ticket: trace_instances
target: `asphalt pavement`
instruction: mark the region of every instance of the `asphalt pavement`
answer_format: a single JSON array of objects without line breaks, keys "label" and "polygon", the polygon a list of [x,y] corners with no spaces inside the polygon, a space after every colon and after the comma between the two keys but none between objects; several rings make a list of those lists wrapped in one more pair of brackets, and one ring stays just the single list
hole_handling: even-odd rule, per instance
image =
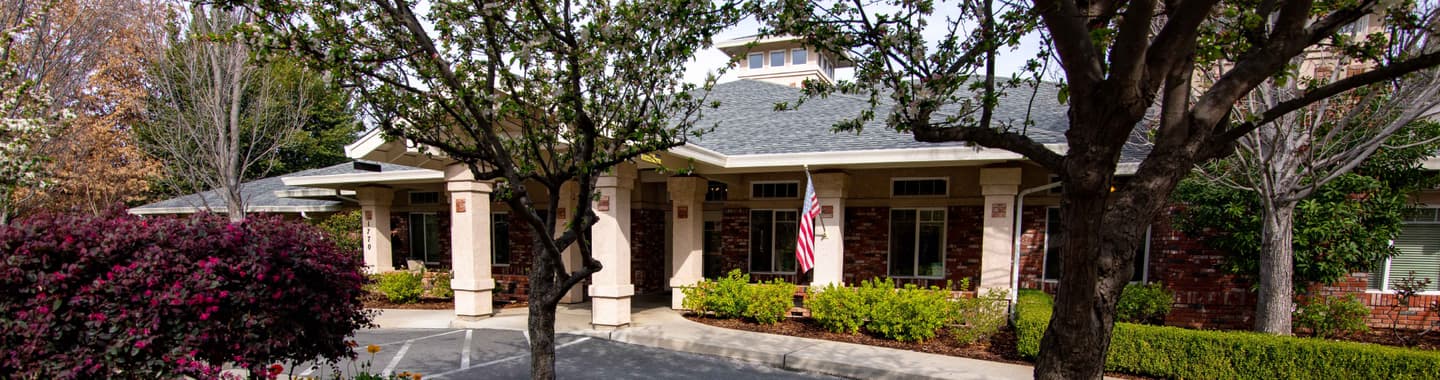
[{"label": "asphalt pavement", "polygon": [[[529,377],[530,360],[527,337],[522,331],[487,329],[374,329],[357,332],[359,360],[335,365],[304,363],[284,369],[289,376],[331,379],[336,369],[342,374],[353,374],[367,367],[369,373],[380,374],[419,373],[426,379],[524,379]],[[834,379],[830,377],[787,371],[759,363],[645,347],[579,335],[557,334],[557,377],[564,379],[747,379],[755,378],[778,379]],[[380,351],[372,355],[365,350],[371,344],[379,346]]]}]

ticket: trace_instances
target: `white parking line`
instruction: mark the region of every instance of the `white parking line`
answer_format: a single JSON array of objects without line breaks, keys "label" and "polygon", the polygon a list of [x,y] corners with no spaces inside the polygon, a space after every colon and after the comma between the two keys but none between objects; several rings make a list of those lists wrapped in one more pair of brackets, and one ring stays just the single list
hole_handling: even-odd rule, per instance
[{"label": "white parking line", "polygon": [[404,344],[419,340],[437,337],[447,335],[458,333],[465,330],[456,330],[424,336],[405,340],[401,341],[397,341],[385,343],[375,344],[382,347],[399,344]]},{"label": "white parking line", "polygon": [[[530,356],[529,353],[526,353],[482,363],[471,368],[481,368]],[[462,368],[454,370],[425,376],[428,379],[433,379],[442,378],[446,376],[464,371],[470,369],[470,368]],[[574,341],[559,345],[554,348],[558,351],[560,349],[586,341],[591,339],[591,337],[583,337]]]},{"label": "white parking line", "polygon": [[404,343],[396,354],[382,372],[380,376],[387,377],[392,374],[395,368],[411,346],[414,340],[411,340]]},{"label": "white parking line", "polygon": [[317,369],[317,365],[310,365],[306,370],[299,374],[299,376],[308,376],[312,374]]},{"label": "white parking line", "polygon": [[461,364],[460,369],[468,369],[470,366],[470,354],[473,330],[466,330],[464,342],[461,352]]}]

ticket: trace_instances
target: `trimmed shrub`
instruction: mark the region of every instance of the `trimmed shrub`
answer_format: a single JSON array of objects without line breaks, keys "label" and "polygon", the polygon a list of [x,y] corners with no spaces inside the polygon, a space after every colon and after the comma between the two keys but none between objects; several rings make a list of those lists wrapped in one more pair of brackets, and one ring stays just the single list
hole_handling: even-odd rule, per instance
[{"label": "trimmed shrub", "polygon": [[970,344],[992,336],[1003,326],[1007,323],[1007,291],[999,289],[991,289],[983,295],[978,295],[974,298],[963,298],[953,301],[953,310],[951,314],[954,323],[960,325],[951,327],[951,332],[960,344]]},{"label": "trimmed shrub", "polygon": [[1353,296],[1339,297],[1330,297],[1320,296],[1311,300],[1296,312],[1295,321],[1298,326],[1310,329],[1313,335],[1320,338],[1331,338],[1368,331],[1368,327],[1365,322],[1371,311],[1366,306]]},{"label": "trimmed shrub", "polygon": [[259,373],[270,363],[354,358],[345,338],[371,323],[360,301],[365,280],[359,256],[342,253],[314,227],[276,217],[253,216],[245,222],[233,224],[221,216],[199,215],[187,218],[140,218],[117,211],[104,216],[51,214],[22,219],[0,229],[0,290],[0,342],[0,372],[19,378],[213,378],[225,362]]},{"label": "trimmed shrub", "polygon": [[746,293],[749,283],[749,275],[738,269],[734,269],[723,278],[717,279],[714,284],[704,296],[704,309],[715,313],[717,317],[731,319],[744,317],[748,309]]},{"label": "trimmed shrub", "polygon": [[452,276],[452,272],[446,271],[438,271],[433,274],[430,294],[435,297],[448,299],[454,297],[454,292],[451,285]]},{"label": "trimmed shrub", "polygon": [[1037,357],[1041,341],[1052,315],[1053,302],[1050,296],[1039,290],[1031,289],[1022,289],[1018,291],[1014,323],[1017,351],[1023,357],[1032,359]]},{"label": "trimmed shrub", "polygon": [[808,289],[809,294],[806,303],[812,318],[824,328],[832,332],[857,334],[867,318],[867,312],[870,306],[864,302],[858,289],[834,285],[828,285],[819,289],[813,288]]},{"label": "trimmed shrub", "polygon": [[746,309],[745,316],[761,324],[774,324],[785,318],[788,312],[793,306],[793,301],[797,287],[782,280],[777,279],[768,283],[751,285],[746,290]]},{"label": "trimmed shrub", "polygon": [[936,287],[923,289],[913,284],[906,284],[903,289],[893,291],[891,296],[884,297],[872,307],[869,313],[869,320],[864,326],[866,330],[886,338],[901,341],[922,341],[936,337],[937,333],[950,319],[949,313],[951,306],[949,300],[950,290]]},{"label": "trimmed shrub", "polygon": [[[1164,378],[1225,379],[1366,379],[1373,378],[1396,379],[1427,379],[1440,378],[1440,353],[1362,343],[1331,341],[1320,339],[1277,336],[1257,333],[1192,330],[1170,327],[1117,323],[1113,335],[1106,365],[1107,370]],[[1050,297],[1037,291],[1022,291],[1017,307],[1017,348],[1023,356],[1033,358],[1038,351],[1040,337],[1050,316]]]},{"label": "trimmed shrub", "polygon": [[395,271],[378,274],[377,288],[390,302],[399,303],[410,303],[418,301],[423,291],[423,275],[417,272],[403,271]]},{"label": "trimmed shrub", "polygon": [[1159,325],[1163,323],[1164,317],[1168,315],[1174,302],[1173,292],[1166,290],[1160,282],[1148,284],[1128,284],[1123,290],[1121,296],[1116,305],[1116,322],[1123,322]]}]

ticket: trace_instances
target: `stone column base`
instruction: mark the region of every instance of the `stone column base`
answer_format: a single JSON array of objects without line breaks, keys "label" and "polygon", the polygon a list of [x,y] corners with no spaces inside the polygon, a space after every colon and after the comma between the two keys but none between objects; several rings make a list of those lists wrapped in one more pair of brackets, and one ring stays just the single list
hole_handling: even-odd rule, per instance
[{"label": "stone column base", "polygon": [[452,283],[452,289],[454,293],[455,315],[459,318],[486,318],[494,315],[493,304],[493,297],[494,281],[489,279],[468,283],[457,281]]},{"label": "stone column base", "polygon": [[684,290],[694,287],[700,280],[692,280],[672,279],[669,284],[672,290],[672,310],[684,310],[683,302],[685,298]]},{"label": "stone column base", "polygon": [[592,325],[596,327],[622,327],[631,324],[631,298],[634,293],[634,285],[601,286],[591,285],[589,290],[591,294],[592,312]]}]

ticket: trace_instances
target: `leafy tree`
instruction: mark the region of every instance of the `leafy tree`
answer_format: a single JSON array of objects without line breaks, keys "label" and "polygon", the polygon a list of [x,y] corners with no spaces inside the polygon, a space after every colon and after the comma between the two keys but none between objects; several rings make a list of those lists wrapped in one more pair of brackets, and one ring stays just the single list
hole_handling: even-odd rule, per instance
[{"label": "leafy tree", "polygon": [[[1432,186],[1437,182],[1435,176],[1422,169],[1419,164],[1434,150],[1430,147],[1419,146],[1406,149],[1380,150],[1352,173],[1341,175],[1296,205],[1293,229],[1294,287],[1302,290],[1315,283],[1330,284],[1355,271],[1370,269],[1374,263],[1396,253],[1389,243],[1400,233],[1405,212],[1412,206],[1409,196],[1413,191]],[[1202,236],[1207,245],[1227,253],[1227,271],[1252,278],[1258,277],[1260,263],[1258,253],[1262,246],[1263,206],[1255,190],[1236,188],[1203,176],[1190,176],[1178,186],[1174,195],[1175,200],[1185,205],[1174,222],[1179,229],[1193,236]],[[1440,133],[1440,125],[1428,122],[1410,134],[1391,137],[1399,145],[1401,140]]]},{"label": "leafy tree", "polygon": [[[682,145],[691,134],[704,130],[694,125],[706,103],[700,86],[683,82],[684,65],[698,50],[710,44],[712,35],[739,21],[743,10],[736,4],[697,0],[613,2],[600,1],[558,2],[529,1],[428,3],[428,12],[418,14],[417,3],[387,0],[236,0],[260,14],[262,32],[279,48],[291,51],[356,88],[361,103],[387,135],[433,147],[450,159],[466,165],[477,180],[500,180],[496,195],[534,231],[538,231],[529,279],[529,327],[533,378],[554,378],[554,326],[557,304],[568,290],[602,268],[585,240],[598,217],[590,207],[578,207],[560,231],[555,224],[558,206],[539,211],[533,188],[542,188],[549,204],[591,204],[599,176],[645,153]],[[572,244],[579,246],[582,266],[566,268],[561,253]],[[561,185],[572,181],[579,185],[574,199],[559,200]]]},{"label": "leafy tree", "polygon": [[[295,134],[279,149],[272,166],[266,170],[253,170],[244,176],[251,180],[265,177],[267,173],[289,173],[330,166],[351,161],[345,154],[344,146],[354,141],[363,127],[356,116],[359,111],[352,103],[353,94],[332,78],[326,77],[317,78],[308,68],[296,62],[286,62],[284,68],[285,73],[277,79],[295,85],[305,85],[304,89],[308,103],[305,109],[306,118],[300,132]],[[289,58],[277,58],[283,61]]]},{"label": "leafy tree", "polygon": [[[1338,2],[1233,0],[1111,1],[1038,0],[1027,4],[973,0],[945,3],[900,0],[871,2],[778,0],[768,6],[763,17],[776,31],[804,36],[823,50],[851,55],[857,62],[855,79],[832,86],[813,82],[806,84],[806,97],[842,92],[868,96],[873,106],[838,127],[852,130],[877,117],[878,107],[888,128],[912,133],[918,141],[962,141],[1015,152],[1059,176],[1064,183],[1061,204],[1066,233],[1062,255],[1069,264],[1062,269],[1051,320],[1043,338],[1035,374],[1040,379],[1101,379],[1115,317],[1115,303],[1132,270],[1133,256],[1154,216],[1166,207],[1172,190],[1193,166],[1232,154],[1235,141],[1273,120],[1312,103],[1369,84],[1396,78],[1440,63],[1440,53],[1430,52],[1394,61],[1376,62],[1373,70],[1310,89],[1293,99],[1235,119],[1233,107],[1256,87],[1291,68],[1292,59],[1322,44],[1354,46],[1333,38],[1344,26],[1376,11],[1390,11],[1386,28],[1417,29],[1430,22],[1413,13],[1413,3],[1364,0]],[[1068,101],[1067,149],[1053,150],[1026,134],[1029,120],[998,120],[992,109],[998,96],[1043,78],[1053,57],[1063,78],[1060,101]],[[1039,35],[1044,47],[1022,75],[1000,82],[993,75],[996,52],[1030,34]],[[1127,181],[1115,181],[1121,153],[1140,137],[1148,138],[1150,151]],[[1195,83],[1197,68],[1219,67],[1216,81]],[[959,15],[944,17],[935,15],[938,5],[957,7]],[[926,40],[926,29],[945,31],[940,40]]]},{"label": "leafy tree", "polygon": [[21,59],[30,40],[42,30],[43,21],[48,13],[55,8],[56,1],[33,4],[33,8],[5,8],[4,13],[6,21],[13,21],[0,26],[0,224],[6,224],[14,213],[17,205],[17,190],[27,187],[42,186],[47,183],[43,177],[43,165],[47,158],[40,149],[40,145],[58,125],[52,101],[44,92],[45,87],[34,78],[25,76],[26,68]]}]

